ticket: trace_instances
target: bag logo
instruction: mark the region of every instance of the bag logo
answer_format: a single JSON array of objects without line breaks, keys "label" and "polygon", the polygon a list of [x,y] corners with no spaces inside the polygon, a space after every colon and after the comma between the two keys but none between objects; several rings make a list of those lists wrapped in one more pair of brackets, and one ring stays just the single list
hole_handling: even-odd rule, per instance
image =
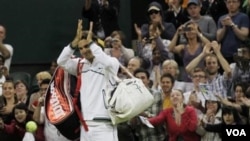
[{"label": "bag logo", "polygon": [[50,103],[52,107],[52,110],[56,119],[59,119],[57,118],[62,117],[66,115],[66,114],[63,109],[61,105],[57,95],[54,88],[54,80],[51,84],[51,91],[50,89],[51,96]]}]

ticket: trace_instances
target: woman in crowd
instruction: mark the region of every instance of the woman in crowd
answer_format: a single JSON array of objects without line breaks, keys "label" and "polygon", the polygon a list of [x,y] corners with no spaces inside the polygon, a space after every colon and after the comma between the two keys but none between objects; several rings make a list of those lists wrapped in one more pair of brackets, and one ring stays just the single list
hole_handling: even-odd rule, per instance
[{"label": "woman in crowd", "polygon": [[157,116],[149,119],[149,122],[153,125],[159,125],[165,123],[166,125],[166,129],[169,136],[169,141],[183,140],[188,141],[199,141],[199,136],[195,133],[197,125],[198,122],[196,113],[194,108],[189,106],[185,106],[184,103],[184,97],[181,91],[177,90],[172,90],[171,94],[170,95],[170,99],[171,101],[173,106],[164,110]]},{"label": "woman in crowd", "polygon": [[[184,68],[196,57],[202,52],[203,48],[204,45],[210,42],[207,38],[203,36],[197,24],[192,22],[188,22],[188,23],[179,27],[172,40],[169,46],[169,50],[174,53],[179,55],[182,59]],[[184,34],[185,39],[186,37],[187,43],[185,44],[178,44],[178,40],[179,40],[181,34]],[[183,80],[183,81],[187,82],[191,82],[191,80],[185,72],[183,73],[185,74]],[[204,64],[200,63],[199,66],[200,67]]]},{"label": "woman in crowd", "polygon": [[221,141],[221,137],[220,137],[219,133],[212,130],[211,131],[207,130],[204,127],[204,125],[210,124],[211,125],[221,124],[222,122],[222,114],[220,101],[218,101],[216,97],[212,94],[210,95],[208,95],[205,102],[205,113],[203,116],[199,117],[200,119],[199,125],[197,129],[197,133],[201,136],[201,141]]},{"label": "woman in crowd", "polygon": [[246,93],[246,88],[245,84],[241,83],[237,83],[237,85],[236,83],[233,90],[234,92],[234,97],[231,99],[224,98],[224,99],[221,97],[217,95],[217,96],[224,105],[234,107],[240,114],[241,119],[244,124],[246,124],[248,121],[248,114],[249,112],[247,107],[245,107],[243,102],[242,99],[246,98],[245,91]]},{"label": "woman in crowd", "polygon": [[[14,117],[13,118],[12,112],[13,108],[18,102],[18,101],[15,94],[14,82],[11,80],[6,80],[3,84],[3,94],[0,99],[1,99],[1,103],[0,114],[1,118],[5,124],[10,124]],[[14,141],[14,136],[9,135],[5,133],[2,131],[0,131],[0,139],[5,141],[9,140]]]},{"label": "woman in crowd", "polygon": [[[223,107],[222,108],[222,122],[217,124],[215,124],[205,123],[201,122],[202,128],[205,129],[205,132],[201,130],[199,130],[201,135],[203,135],[207,132],[211,132],[216,133],[216,137],[218,134],[221,138],[222,126],[231,125],[242,125],[242,122],[238,112],[234,107],[229,106],[225,106]],[[206,141],[208,141],[212,139],[213,138],[207,138]],[[214,140],[216,140],[217,141],[215,137]],[[202,132],[204,133],[201,133]],[[220,138],[219,139],[220,141]]]},{"label": "woman in crowd", "polygon": [[29,97],[28,93],[29,91],[29,87],[25,81],[21,80],[17,80],[14,85],[16,93],[17,98],[19,102],[23,102],[24,103],[28,106],[29,102]]},{"label": "woman in crowd", "polygon": [[[12,123],[7,124],[2,120],[0,120],[0,130],[1,130],[6,134],[13,136],[15,136],[15,140],[10,140],[13,141],[22,141],[22,140],[24,136],[26,131],[26,127],[25,127],[27,122],[32,121],[32,119],[28,112],[27,106],[23,103],[21,102],[14,106],[12,113],[14,117],[14,119],[10,122]],[[35,141],[44,141],[43,127],[42,126],[38,126],[37,130],[34,133]]]},{"label": "woman in crowd", "polygon": [[[39,87],[41,82],[46,79],[50,79],[52,78],[51,74],[47,71],[40,71],[42,72],[38,72],[36,75],[36,78],[38,87]],[[34,107],[32,106],[35,100],[36,101],[40,96],[41,98],[41,92],[39,89],[38,91],[31,94],[28,108],[30,111],[34,112]]]}]

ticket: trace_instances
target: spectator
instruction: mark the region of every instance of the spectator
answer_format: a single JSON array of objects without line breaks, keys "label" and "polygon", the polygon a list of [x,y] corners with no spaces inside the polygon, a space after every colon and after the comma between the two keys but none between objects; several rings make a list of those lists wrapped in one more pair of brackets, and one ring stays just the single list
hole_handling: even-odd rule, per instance
[{"label": "spectator", "polygon": [[194,86],[191,86],[182,81],[178,81],[180,80],[178,78],[180,73],[178,65],[176,61],[172,59],[167,59],[162,63],[162,67],[160,70],[160,67],[155,67],[153,71],[154,71],[155,75],[155,79],[156,78],[153,82],[153,86],[152,88],[156,90],[160,90],[160,88],[159,86],[161,82],[160,79],[161,75],[167,73],[171,74],[174,78],[175,80],[173,88],[174,89],[181,90],[179,91],[185,92],[192,88]]},{"label": "spectator", "polygon": [[18,101],[23,103],[26,104],[27,108],[28,107],[30,98],[29,93],[29,87],[27,83],[25,81],[21,80],[17,80],[14,84],[14,86],[16,94]]},{"label": "spectator", "polygon": [[151,2],[148,7],[147,13],[149,17],[149,22],[144,24],[141,27],[142,35],[143,39],[145,37],[149,38],[149,30],[150,24],[153,24],[155,28],[156,27],[160,28],[161,32],[160,37],[164,39],[171,40],[174,35],[176,29],[175,28],[173,24],[171,23],[164,22],[163,11],[161,4],[158,4],[160,3],[153,1],[155,2]]},{"label": "spectator", "polygon": [[4,42],[3,42],[6,37],[6,28],[2,25],[0,25],[0,53],[4,58],[5,60],[4,65],[7,69],[9,73],[10,69],[10,68],[13,54],[14,50],[12,46],[8,44],[4,44]]},{"label": "spectator", "polygon": [[249,98],[250,94],[250,84],[247,89],[245,94],[246,96],[247,97],[242,97],[241,100],[243,104],[242,106],[241,104],[242,111],[247,111],[246,114],[247,112],[247,117],[246,115],[247,119],[247,123],[249,126],[250,122],[250,96]]},{"label": "spectator", "polygon": [[40,96],[41,98],[42,93],[41,95],[41,91],[39,87],[40,87],[40,83],[44,80],[47,79],[51,79],[52,77],[48,71],[41,71],[36,74],[36,78],[37,82],[38,90],[33,92],[32,94],[31,92],[29,103],[28,109],[32,112],[34,111],[34,107],[32,106],[36,99],[37,100]]},{"label": "spectator", "polygon": [[189,22],[189,19],[186,9],[182,7],[183,0],[169,0],[164,2],[168,2],[165,4],[168,4],[169,8],[168,9],[164,11],[164,19],[165,17],[164,21],[168,22],[173,23],[176,29],[178,29],[180,26],[181,25],[187,22],[188,20]]},{"label": "spectator", "polygon": [[204,15],[208,15],[212,17],[216,24],[218,21],[219,17],[227,13],[227,8],[224,0],[204,0],[202,1],[201,14]]},{"label": "spectator", "polygon": [[[238,49],[237,54],[234,55],[234,62],[230,64],[230,68],[232,69],[232,81],[231,88],[233,88],[235,84],[240,82],[245,83],[250,85],[250,46],[250,42],[246,44],[244,44]],[[232,90],[229,92],[233,92]]]},{"label": "spectator", "polygon": [[134,53],[133,49],[126,48],[123,44],[122,34],[124,34],[120,31],[116,31],[112,32],[112,33],[110,37],[109,37],[111,41],[110,42],[110,47],[112,48],[106,48],[104,49],[105,53],[106,53],[111,56],[114,57],[116,57],[122,65],[123,65],[127,64],[129,59],[133,57],[134,57]]},{"label": "spectator", "polygon": [[162,97],[163,105],[162,103],[163,109],[166,109],[172,107],[172,103],[171,102],[170,97],[174,84],[175,80],[173,76],[171,74],[167,73],[166,73],[162,75],[161,78],[161,87]]},{"label": "spectator", "polygon": [[206,95],[205,108],[205,113],[204,115],[199,117],[200,119],[199,125],[197,129],[198,134],[201,136],[201,141],[208,141],[212,140],[221,141],[221,137],[219,133],[214,130],[206,130],[206,127],[204,127],[208,124],[213,125],[221,124],[222,122],[222,114],[220,101],[212,94],[208,95]]},{"label": "spectator", "polygon": [[205,99],[200,89],[199,84],[205,84],[207,81],[207,74],[205,70],[201,68],[197,67],[195,68],[194,68],[190,74],[190,75],[192,79],[193,87],[194,85],[193,90],[185,92],[184,95],[185,100],[185,104],[192,106],[195,108],[198,116],[202,115],[205,111],[204,112],[205,106]]},{"label": "spectator", "polygon": [[135,29],[137,33],[138,37],[137,48],[136,48],[138,56],[142,58],[144,60],[146,68],[150,74],[150,80],[153,81],[156,79],[155,73],[153,71],[155,67],[161,67],[164,60],[175,57],[171,54],[173,53],[169,52],[168,45],[170,42],[170,41],[163,39],[159,36],[161,32],[161,30],[157,27],[155,27],[152,23],[149,27],[150,33],[149,32],[150,37],[150,41],[149,42],[145,44],[145,40],[141,40],[142,36],[141,35],[141,31],[137,26],[135,23]]},{"label": "spectator", "polygon": [[[196,23],[193,22],[189,22],[183,26],[179,27],[169,46],[170,51],[182,57],[182,61],[185,68],[195,57],[196,57],[201,53],[204,45],[210,42],[206,37],[204,37],[199,27]],[[183,34],[187,41],[187,43],[183,44],[177,44],[178,40],[179,39],[181,34]],[[184,82],[191,82],[191,80],[188,75],[184,70],[182,73],[184,78],[183,79]],[[198,66],[202,67],[202,62],[200,62],[200,64]]]},{"label": "spectator", "polygon": [[234,91],[234,96],[229,99],[220,97],[221,96],[216,96],[220,99],[221,103],[225,105],[226,106],[230,106],[236,108],[239,113],[241,120],[242,123],[246,124],[248,121],[248,119],[246,119],[250,116],[248,115],[249,111],[248,108],[245,107],[243,102],[242,103],[242,99],[246,98],[246,85],[243,83],[239,83],[235,84],[233,91]]},{"label": "spectator", "polygon": [[120,0],[83,0],[85,1],[82,12],[82,16],[90,21],[92,21],[94,22],[93,31],[95,35],[97,35],[100,39],[104,39],[108,36],[114,31],[116,30],[120,30],[119,24],[118,23],[118,19],[120,8]]},{"label": "spectator", "polygon": [[217,27],[215,22],[212,17],[205,15],[203,16],[200,14],[201,10],[201,5],[200,0],[189,0],[187,7],[187,10],[190,17],[190,21],[197,23],[198,27],[200,28],[201,32],[205,37],[211,41],[216,39],[216,35]]},{"label": "spectator", "polygon": [[[230,67],[228,63],[222,55],[220,51],[220,45],[215,41],[211,42],[213,43],[209,43],[205,45],[201,54],[200,54],[186,66],[186,69],[187,73],[190,73],[200,62],[204,61],[205,67],[206,72],[207,70],[208,75],[207,84],[210,84],[213,92],[218,94],[222,96],[224,98],[228,96],[227,90],[228,90],[230,85],[228,85],[232,82],[231,75],[231,71]],[[219,71],[220,65],[221,65],[224,71],[223,75],[219,73]]]},{"label": "spectator", "polygon": [[147,38],[142,36],[142,30],[136,25],[138,24],[134,24],[135,31],[137,34],[138,40],[137,38],[136,47],[136,52],[138,55],[139,56],[145,60],[149,60],[148,61],[152,60],[153,56],[153,53],[152,53],[155,48],[157,48],[159,49],[162,56],[163,57],[165,57],[161,60],[165,60],[165,58],[174,58],[174,56],[169,50],[169,48],[170,40],[164,39],[160,37],[162,31],[157,27],[153,24],[150,24],[149,27],[149,37]]},{"label": "spectator", "polygon": [[[144,65],[144,63],[145,65],[144,60],[137,56],[133,56],[135,57],[130,58],[126,67],[131,74],[133,74],[136,69],[141,68],[145,68]],[[119,75],[118,73],[119,78],[123,79],[125,78],[129,78],[128,74],[122,69],[120,69]]]},{"label": "spectator", "polygon": [[[221,137],[222,127],[226,125],[242,125],[241,120],[239,116],[238,112],[235,108],[228,106],[224,106],[226,107],[222,107],[222,122],[217,124],[211,124],[201,123],[203,124],[202,126],[205,130],[205,132],[211,132],[217,135],[213,138],[215,141],[218,133],[220,137]],[[212,138],[208,138],[206,139],[210,139]],[[219,138],[217,138],[219,140],[221,139]]]},{"label": "spectator", "polygon": [[[1,97],[2,100],[1,101],[2,108],[0,110],[0,116],[5,124],[11,124],[11,122],[14,118],[12,112],[13,108],[18,102],[17,97],[16,99],[15,93],[14,82],[11,80],[6,80],[3,84],[3,95]],[[1,140],[7,141],[12,140],[10,141],[15,141],[15,137],[13,135],[9,135],[3,132],[0,132],[0,136]]]},{"label": "spectator", "polygon": [[[135,128],[136,135],[138,136],[138,141],[164,141],[166,137],[166,132],[163,125],[154,126],[156,127],[154,128],[148,128],[143,124],[141,122],[138,116],[137,118],[132,119],[131,122],[133,128]],[[150,89],[150,85],[149,74],[145,69],[140,68],[136,70],[135,69],[134,76],[137,78],[141,79],[145,86],[149,89],[152,94],[154,98],[154,104],[146,110],[141,114],[139,115],[148,118],[153,117],[159,114],[162,109],[162,103],[161,94],[159,91],[154,93],[152,89]]]},{"label": "spectator", "polygon": [[171,141],[181,140],[190,141],[199,141],[199,136],[195,133],[198,121],[197,118],[194,107],[186,106],[184,104],[184,97],[181,91],[175,90],[173,90],[170,95],[170,99],[174,107],[166,109],[162,111],[155,117],[149,118],[149,122],[155,126],[158,125],[162,125],[164,122],[169,136],[168,140]]},{"label": "spectator", "polygon": [[240,46],[242,41],[246,40],[249,34],[249,17],[244,13],[240,12],[240,8],[241,2],[240,0],[226,0],[226,4],[228,11],[228,13],[224,15],[219,18],[217,34],[217,41],[222,43],[221,44],[221,50],[222,54],[229,63],[230,63],[234,62],[233,57],[234,54],[237,53],[237,50]]},{"label": "spectator", "polygon": [[[10,140],[13,141],[21,141],[23,138],[26,131],[26,123],[32,120],[31,116],[29,114],[27,107],[23,102],[19,103],[13,108],[13,112],[14,118],[9,125],[2,121],[4,120],[0,120],[0,129],[4,131],[5,134],[8,134],[12,136],[14,136],[17,138],[14,140]],[[43,127],[42,127],[38,125],[38,127],[36,131],[34,133],[35,141],[44,141]]]},{"label": "spectator", "polygon": [[0,56],[0,97],[2,94],[2,86],[5,81],[6,81],[6,77],[8,77],[8,71],[6,67],[4,65],[5,60],[3,56],[1,54]]}]

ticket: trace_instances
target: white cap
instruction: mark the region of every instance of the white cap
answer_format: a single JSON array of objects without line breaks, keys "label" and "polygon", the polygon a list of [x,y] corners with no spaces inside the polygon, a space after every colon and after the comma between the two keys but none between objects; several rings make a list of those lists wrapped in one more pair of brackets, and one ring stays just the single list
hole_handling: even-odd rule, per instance
[{"label": "white cap", "polygon": [[148,10],[148,12],[152,10],[161,11],[159,10],[161,9],[156,6],[150,6]]}]

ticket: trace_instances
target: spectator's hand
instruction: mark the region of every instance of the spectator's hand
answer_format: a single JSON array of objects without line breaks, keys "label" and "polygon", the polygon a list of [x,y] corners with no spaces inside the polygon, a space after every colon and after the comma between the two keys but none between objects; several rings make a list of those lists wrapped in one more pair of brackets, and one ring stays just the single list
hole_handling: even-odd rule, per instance
[{"label": "spectator's hand", "polygon": [[105,45],[105,48],[110,48],[111,46],[112,41],[112,37],[111,36],[107,36],[109,37],[106,37],[104,41]]},{"label": "spectator's hand", "polygon": [[138,37],[141,37],[142,35],[142,33],[140,27],[138,27],[138,26],[135,22],[134,27],[135,31]]},{"label": "spectator's hand", "polygon": [[206,114],[207,120],[208,122],[212,122],[213,123],[215,115],[214,116],[214,111],[211,109],[207,109]]},{"label": "spectator's hand", "polygon": [[212,53],[213,51],[212,50],[211,43],[207,43],[204,47],[202,52],[205,56]]},{"label": "spectator's hand", "polygon": [[194,93],[196,92],[192,92],[189,97],[189,102],[188,103],[193,106],[196,107],[197,101],[198,99],[196,94]]},{"label": "spectator's hand", "polygon": [[224,98],[218,94],[215,94],[216,98],[219,99],[222,104],[229,106],[232,104],[227,98]]},{"label": "spectator's hand", "polygon": [[45,97],[44,96],[41,96],[41,98],[40,96],[38,100],[39,104],[39,105],[43,106],[44,105],[44,101]]},{"label": "spectator's hand", "polygon": [[112,38],[111,45],[112,48],[117,48],[121,49],[122,45],[122,43],[120,39],[116,38]]},{"label": "spectator's hand", "polygon": [[73,48],[76,48],[78,44],[78,43],[82,38],[83,31],[82,30],[82,20],[79,19],[78,21],[78,25],[75,38],[74,39],[71,44],[72,49]]},{"label": "spectator's hand", "polygon": [[178,103],[176,109],[176,110],[180,115],[185,112],[184,111],[183,103]]},{"label": "spectator's hand", "polygon": [[183,25],[180,25],[177,29],[176,33],[180,35],[180,34],[184,34],[184,30],[183,29],[185,25],[181,24]]},{"label": "spectator's hand", "polygon": [[220,52],[220,50],[221,48],[217,41],[212,41],[211,43],[211,47],[213,50],[215,54],[221,53]]},{"label": "spectator's hand", "polygon": [[231,17],[230,16],[226,16],[225,18],[221,20],[222,25],[225,26],[231,26],[232,22],[233,24]]},{"label": "spectator's hand", "polygon": [[161,32],[158,26],[157,28],[156,26],[155,31],[153,35],[153,37],[150,37],[154,39],[155,39],[160,36]]},{"label": "spectator's hand", "polygon": [[243,104],[249,107],[250,107],[250,99],[249,99],[245,97],[241,97],[241,100]]},{"label": "spectator's hand", "polygon": [[197,35],[201,34],[199,30],[199,27],[197,23],[193,23],[194,25],[194,30]]},{"label": "spectator's hand", "polygon": [[9,114],[11,113],[14,106],[15,105],[11,106],[4,106],[1,110],[0,108],[0,113],[4,115]]}]

